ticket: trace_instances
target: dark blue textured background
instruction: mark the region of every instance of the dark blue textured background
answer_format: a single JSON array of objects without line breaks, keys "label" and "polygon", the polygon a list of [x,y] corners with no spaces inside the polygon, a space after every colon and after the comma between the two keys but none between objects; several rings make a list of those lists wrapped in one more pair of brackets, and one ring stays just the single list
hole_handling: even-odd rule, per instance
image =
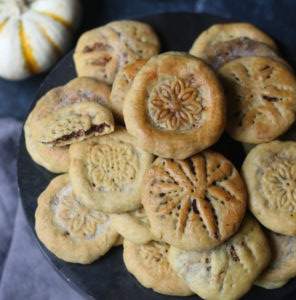
[{"label": "dark blue textured background", "polygon": [[[79,31],[73,43],[73,46],[78,36],[84,31],[113,20],[125,18],[131,18],[163,12],[205,12],[235,19],[241,21],[247,21],[251,22],[270,33],[274,33],[274,37],[277,42],[284,40],[290,40],[295,46],[296,38],[295,30],[296,26],[296,1],[292,0],[243,0],[241,1],[235,0],[134,0],[81,0],[84,9],[83,20]],[[39,86],[47,74],[43,74],[27,80],[19,82],[11,82],[0,79],[0,117],[12,117],[20,120],[24,120],[29,109],[30,105]],[[296,62],[296,48],[295,55],[287,57],[291,61]],[[285,55],[285,49],[282,49],[283,54]]]}]

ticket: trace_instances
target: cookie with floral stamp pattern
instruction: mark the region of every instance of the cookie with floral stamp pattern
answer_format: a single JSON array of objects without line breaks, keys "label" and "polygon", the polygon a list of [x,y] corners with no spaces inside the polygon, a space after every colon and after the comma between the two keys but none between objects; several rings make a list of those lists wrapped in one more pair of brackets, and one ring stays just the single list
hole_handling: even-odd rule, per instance
[{"label": "cookie with floral stamp pattern", "polygon": [[243,222],[238,232],[230,239],[218,247],[211,250],[198,252],[199,251],[187,251],[171,246],[169,250],[168,258],[169,262],[173,269],[183,281],[187,284],[190,289],[203,299],[213,300],[220,299],[227,300],[238,299],[249,291],[257,277],[264,269],[268,264],[271,256],[268,242],[260,226],[253,217],[247,216]]},{"label": "cookie with floral stamp pattern", "polygon": [[50,147],[39,142],[34,140],[31,133],[30,125],[31,113],[27,119],[24,126],[24,132],[25,138],[26,148],[33,161],[42,166],[51,172],[56,173],[63,173],[68,172],[70,163],[69,148],[68,146],[58,147]]},{"label": "cookie with floral stamp pattern", "polygon": [[241,142],[255,144],[271,141],[286,131],[291,126],[295,119],[296,103],[296,79],[290,68],[286,65],[267,57],[244,57],[229,62],[217,70],[225,90],[227,102],[227,119],[226,132],[234,139]]},{"label": "cookie with floral stamp pattern", "polygon": [[123,122],[123,111],[122,113],[124,99],[136,75],[145,64],[146,64],[147,60],[140,59],[134,62],[134,63],[126,65],[118,72],[113,83],[111,92],[110,97],[110,106],[112,111],[114,115],[119,121]]},{"label": "cookie with floral stamp pattern", "polygon": [[118,127],[113,133],[98,137],[94,137],[70,146],[70,167],[69,172],[74,192],[87,207],[109,213],[117,213],[136,210],[141,206],[141,185],[145,171],[149,168],[153,160],[153,155],[144,151],[139,147],[135,138],[128,134],[124,128]]},{"label": "cookie with floral stamp pattern", "polygon": [[226,240],[237,231],[245,213],[247,198],[246,188],[242,178],[232,163],[219,153],[207,150],[185,160],[177,160],[160,158],[156,159],[145,175],[142,187],[142,202],[151,225],[151,232],[157,239],[186,250],[199,250],[210,249],[217,246]]},{"label": "cookie with floral stamp pattern", "polygon": [[115,214],[111,214],[110,217],[112,225],[118,233],[124,237],[124,239],[136,244],[145,244],[154,239],[154,238],[150,230],[150,224],[143,207],[142,207],[134,211],[126,213]]},{"label": "cookie with floral stamp pattern", "polygon": [[111,225],[110,219],[108,215],[101,212],[88,209],[81,203],[80,199],[73,194],[72,188],[68,174],[64,174],[57,177],[52,180],[44,192],[39,196],[37,209],[35,215],[35,229],[38,237],[45,246],[58,257],[65,261],[74,263],[87,264],[96,260],[106,253],[118,239],[118,235]]},{"label": "cookie with floral stamp pattern", "polygon": [[292,235],[296,236],[296,142],[288,142],[275,141],[258,145],[249,152],[242,166],[242,174],[245,180],[249,196],[249,208],[261,224],[272,231],[286,235]]},{"label": "cookie with floral stamp pattern", "polygon": [[183,159],[203,150],[216,142],[220,137],[224,129],[226,121],[226,114],[224,94],[219,82],[211,68],[201,60],[187,54],[179,52],[169,52],[151,58],[136,76],[125,98],[123,109],[124,120],[128,131],[131,135],[135,136],[140,146],[145,150],[161,157]]},{"label": "cookie with floral stamp pattern", "polygon": [[264,288],[268,289],[272,289],[279,288],[286,284],[290,279],[296,276],[296,237],[292,236],[288,236],[275,233],[271,231],[267,231],[267,237],[271,248],[271,252],[272,256],[271,261],[269,265],[259,277],[256,281],[255,284]]},{"label": "cookie with floral stamp pattern", "polygon": [[135,276],[138,281],[146,288],[151,288],[155,291],[162,294],[176,296],[187,296],[193,294],[190,290],[175,273],[171,267],[167,259],[168,255],[169,245],[159,242],[152,241],[148,244],[140,245],[135,244],[124,239],[123,248],[124,246],[123,257],[125,265],[128,271]]},{"label": "cookie with floral stamp pattern", "polygon": [[159,53],[160,47],[160,43],[156,34],[150,25],[142,22],[126,20],[112,22],[100,27],[91,30],[84,33],[78,41],[74,54],[74,60],[76,69],[78,76],[87,76],[96,78],[108,84],[112,84],[117,73],[125,65],[134,62],[139,59],[147,59]]},{"label": "cookie with floral stamp pattern", "polygon": [[189,52],[193,55],[205,59],[209,50],[210,49],[220,44],[234,39],[239,38],[245,37],[255,41],[261,42],[276,50],[277,49],[276,45],[272,39],[266,34],[262,31],[253,25],[249,23],[228,23],[224,24],[215,24],[210,27],[206,30],[201,33],[194,42]]}]

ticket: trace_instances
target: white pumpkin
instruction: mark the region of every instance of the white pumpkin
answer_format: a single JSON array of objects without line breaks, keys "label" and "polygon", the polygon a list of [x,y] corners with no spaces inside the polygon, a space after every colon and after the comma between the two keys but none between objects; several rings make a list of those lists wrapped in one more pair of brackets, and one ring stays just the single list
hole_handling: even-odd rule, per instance
[{"label": "white pumpkin", "polygon": [[34,74],[46,71],[56,63],[59,57],[67,51],[70,45],[72,36],[79,23],[81,12],[79,0],[0,0],[0,76],[12,80],[17,80],[26,78]]}]

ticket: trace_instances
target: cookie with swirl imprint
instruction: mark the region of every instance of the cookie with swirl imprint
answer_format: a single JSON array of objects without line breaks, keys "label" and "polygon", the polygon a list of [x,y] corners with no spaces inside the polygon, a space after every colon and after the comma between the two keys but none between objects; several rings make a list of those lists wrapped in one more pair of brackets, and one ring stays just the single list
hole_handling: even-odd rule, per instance
[{"label": "cookie with swirl imprint", "polygon": [[123,105],[124,99],[136,75],[145,64],[146,64],[147,60],[140,59],[133,63],[125,65],[117,74],[113,83],[111,92],[110,97],[110,107],[116,119],[123,123]]},{"label": "cookie with swirl imprint", "polygon": [[125,20],[111,22],[105,25],[86,32],[80,37],[76,46],[74,54],[74,62],[78,76],[88,76],[96,78],[108,84],[112,84],[117,73],[125,65],[134,62],[139,59],[147,59],[159,53],[160,47],[160,43],[156,34],[150,25],[142,22]]},{"label": "cookie with swirl imprint", "polygon": [[225,91],[227,102],[227,117],[226,132],[234,139],[244,143],[257,144],[272,141],[289,129],[295,119],[296,105],[296,77],[288,66],[280,62],[268,57],[243,57],[229,62],[224,65],[217,71]]},{"label": "cookie with swirl imprint", "polygon": [[128,132],[136,138],[140,146],[145,150],[156,155],[167,158],[184,159],[211,146],[219,139],[224,129],[226,121],[226,113],[224,93],[216,76],[210,67],[201,60],[185,53],[177,52],[169,52],[151,58],[137,74],[125,98],[123,109],[124,119]]},{"label": "cookie with swirl imprint", "polygon": [[141,185],[145,172],[150,166],[153,160],[153,155],[144,151],[139,147],[135,138],[128,134],[126,130],[121,127],[117,127],[113,133],[98,137],[91,138],[79,143],[72,144],[70,147],[70,165],[69,172],[74,192],[87,207],[108,213],[118,213],[136,210],[141,207]]},{"label": "cookie with swirl imprint", "polygon": [[255,284],[266,289],[274,289],[279,288],[283,286],[292,278],[296,276],[296,237],[283,235],[276,233],[267,230],[266,234],[271,248],[271,255],[272,253],[271,261],[269,265],[260,275],[256,280]]},{"label": "cookie with swirl imprint", "polygon": [[115,244],[118,239],[118,235],[111,225],[110,219],[108,215],[85,207],[77,196],[73,194],[72,188],[68,174],[64,174],[57,177],[52,180],[44,192],[38,197],[38,204],[35,215],[35,229],[38,237],[45,247],[62,260],[73,263],[87,264],[96,260],[102,256]]},{"label": "cookie with swirl imprint", "polygon": [[262,225],[271,230],[277,233],[296,236],[296,142],[288,142],[275,141],[258,145],[249,152],[242,166],[242,175],[245,180],[249,196],[249,208]]},{"label": "cookie with swirl imprint", "polygon": [[187,286],[177,275],[173,270],[168,261],[168,257],[169,245],[164,243],[153,241],[149,243],[141,245],[138,245],[124,239],[123,248],[124,248],[123,257],[125,265],[128,271],[135,276],[138,281],[146,288],[150,288],[159,293],[174,296],[188,296],[193,294],[191,290]]},{"label": "cookie with swirl imprint", "polygon": [[[193,55],[207,60],[209,53],[216,54],[220,54],[216,52],[215,48],[223,49],[223,43],[228,42],[234,41],[241,38],[246,38],[255,42],[259,42],[265,44],[269,48],[262,47],[257,44],[257,45],[263,51],[267,51],[270,53],[276,53],[271,50],[276,51],[277,47],[275,43],[269,36],[259,29],[253,25],[249,23],[228,23],[224,24],[215,24],[210,27],[199,35],[194,42],[189,52],[189,53]],[[224,50],[223,52],[225,57],[229,55]],[[252,47],[250,44],[248,48]],[[239,43],[239,40],[235,41]],[[232,46],[229,43],[228,46]]]},{"label": "cookie with swirl imprint", "polygon": [[200,250],[210,249],[217,246],[225,241],[237,231],[244,216],[247,202],[247,193],[245,185],[239,173],[231,162],[219,153],[207,150],[185,160],[178,160],[157,158],[146,173],[142,186],[142,200],[151,228],[151,232],[157,239],[182,249],[191,250]]},{"label": "cookie with swirl imprint", "polygon": [[268,242],[258,222],[252,216],[246,216],[238,232],[231,238],[221,245],[211,250],[203,251],[187,251],[171,246],[169,250],[168,259],[171,266],[178,275],[188,286],[191,290],[203,299],[214,300],[220,299],[227,300],[239,299],[251,289],[253,283],[259,275],[269,263],[271,254]]}]

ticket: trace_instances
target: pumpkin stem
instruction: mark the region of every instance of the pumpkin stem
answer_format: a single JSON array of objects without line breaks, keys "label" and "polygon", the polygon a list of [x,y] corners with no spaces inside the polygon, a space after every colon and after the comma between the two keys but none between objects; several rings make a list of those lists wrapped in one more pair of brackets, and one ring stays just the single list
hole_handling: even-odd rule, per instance
[{"label": "pumpkin stem", "polygon": [[29,4],[30,6],[30,1],[26,0],[14,0],[15,3],[19,11],[19,13],[20,15],[24,13],[26,11],[27,11]]}]

